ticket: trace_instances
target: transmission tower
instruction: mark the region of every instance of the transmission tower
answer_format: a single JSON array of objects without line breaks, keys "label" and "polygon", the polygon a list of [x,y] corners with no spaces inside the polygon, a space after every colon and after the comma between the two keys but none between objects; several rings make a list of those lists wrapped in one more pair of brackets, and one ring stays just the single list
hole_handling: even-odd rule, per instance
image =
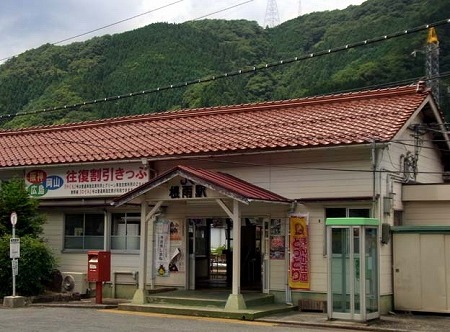
[{"label": "transmission tower", "polygon": [[265,27],[273,28],[274,27],[280,23],[280,20],[277,5],[276,0],[268,0],[264,24]]},{"label": "transmission tower", "polygon": [[302,10],[302,2],[303,1],[299,0],[298,9],[298,16],[302,16],[303,15]]},{"label": "transmission tower", "polygon": [[439,105],[440,94],[439,87],[439,43],[437,35],[434,26],[428,30],[428,34],[426,50],[426,67],[427,85],[431,90],[437,104]]}]

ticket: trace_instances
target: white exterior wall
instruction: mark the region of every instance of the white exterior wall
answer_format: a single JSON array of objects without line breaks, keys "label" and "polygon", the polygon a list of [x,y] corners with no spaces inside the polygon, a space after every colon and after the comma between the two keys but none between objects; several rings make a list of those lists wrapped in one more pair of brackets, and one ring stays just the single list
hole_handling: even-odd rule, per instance
[{"label": "white exterior wall", "polygon": [[[370,197],[373,192],[371,167],[371,150],[368,146],[345,149],[330,149],[308,150],[300,152],[290,152],[228,158],[229,163],[214,163],[207,161],[201,161],[195,164],[188,163],[194,167],[203,167],[227,173],[291,199],[317,198]],[[312,204],[303,206],[295,212],[309,213],[310,255],[310,291],[326,294],[327,290],[327,259],[324,255],[325,222],[324,209],[323,205]],[[270,260],[269,273],[269,289],[279,291],[285,291],[288,280],[287,268],[289,257],[286,253],[286,260]],[[167,169],[176,166],[179,162],[169,162],[157,163],[158,168]],[[287,221],[288,213],[274,216],[273,211],[267,210],[267,216],[271,218],[283,218]],[[339,207],[354,206],[354,203],[340,204]],[[256,216],[266,215],[259,213],[249,214]],[[286,236],[286,248],[290,247]],[[364,208],[371,208],[366,202]],[[296,290],[292,292],[302,292]]]},{"label": "white exterior wall", "polygon": [[237,157],[216,157],[220,161],[214,162],[214,158],[203,160],[197,158],[195,162],[189,161],[172,161],[156,162],[156,168],[161,172],[180,164],[216,170],[227,173],[288,198],[293,199],[322,198],[337,198],[371,196],[372,192],[371,153],[369,144],[365,147],[327,148],[294,152],[285,152],[249,155]]},{"label": "white exterior wall", "polygon": [[[404,201],[404,194],[402,190],[402,183],[404,182],[405,176],[403,161],[405,156],[418,154],[417,165],[417,174],[416,181],[420,183],[443,183],[442,175],[443,169],[440,155],[436,147],[431,142],[431,137],[428,132],[421,137],[421,143],[416,148],[412,130],[407,129],[395,140],[383,149],[380,153],[380,162],[378,167],[380,171],[377,177],[377,193],[380,193],[380,199],[381,203],[378,208],[378,213],[380,220],[385,223],[394,224],[393,214],[394,210],[403,210],[403,224],[413,225],[415,219],[420,218],[421,213],[417,210],[421,208],[416,204],[412,205]],[[380,255],[380,295],[393,293],[392,276],[392,247],[390,244],[386,245],[382,245]],[[388,197],[392,197],[392,209],[387,213],[384,209],[383,197]],[[437,209],[433,213],[439,214]],[[431,212],[430,206],[428,211]]]},{"label": "white exterior wall", "polygon": [[[311,292],[327,293],[327,259],[324,255],[324,235],[325,207],[354,207],[359,204],[366,209],[371,207],[368,199],[374,194],[371,154],[370,144],[363,147],[329,148],[290,152],[248,155],[235,157],[222,157],[204,159],[162,161],[154,162],[153,166],[160,173],[179,164],[185,164],[194,167],[212,169],[227,173],[288,198],[297,199],[301,204],[303,199],[308,200],[304,205],[300,205],[296,212],[309,213]],[[64,231],[64,209],[48,211],[48,223],[45,227],[45,235],[59,260],[61,271],[86,271],[87,252],[66,252],[62,250]],[[228,217],[218,205],[208,206],[190,206],[166,202],[169,208],[165,218],[183,221],[190,217]],[[379,153],[380,160],[377,166],[382,170],[400,170],[400,156],[414,148],[400,144],[391,144],[388,148]],[[381,295],[392,294],[392,253],[389,244],[381,247]],[[287,219],[289,207],[269,204],[256,206],[243,207],[242,215]],[[286,261],[270,260],[269,279],[270,289],[282,291],[286,290],[287,276],[286,270],[288,255]],[[139,267],[139,255],[135,253],[117,253],[112,251],[112,271],[137,271]],[[419,172],[425,171],[429,172],[442,171],[438,153],[427,147],[425,142],[419,156]],[[376,172],[375,193],[385,197],[392,189],[396,192],[395,199],[401,195],[396,184],[397,178],[393,177],[388,178],[385,172]],[[173,273],[171,278],[156,277],[153,284],[182,287],[186,286],[188,258],[185,254],[185,272]],[[384,214],[381,205],[376,208],[374,217],[378,217],[383,222],[392,223],[392,214]],[[421,181],[436,181],[440,179],[440,174],[419,174]],[[152,226],[149,228],[149,250],[153,248]],[[367,198],[364,203],[356,203],[350,199],[357,197]],[[187,232],[185,227],[183,252],[186,253]],[[151,269],[148,269],[147,281],[151,281]],[[317,199],[328,203],[309,203]],[[108,208],[109,213],[120,212],[113,208]],[[339,199],[339,203],[332,203],[334,199]],[[132,212],[140,212],[138,208]],[[408,132],[404,137],[410,137]]]},{"label": "white exterior wall", "polygon": [[[406,180],[404,169],[403,160],[405,156],[418,154],[417,165],[417,176],[415,180],[418,183],[442,183],[443,179],[442,174],[444,169],[441,161],[441,157],[439,151],[432,143],[432,138],[428,132],[422,136],[420,145],[416,148],[413,136],[413,131],[408,129],[393,142],[381,151],[381,161],[379,165],[380,172],[378,185],[380,194],[386,196],[393,192],[393,206],[399,210],[403,210],[403,196],[401,184],[411,182]],[[388,218],[392,222],[392,218]]]},{"label": "white exterior wall", "polygon": [[[347,149],[324,149],[319,151],[309,150],[299,153],[278,153],[230,158],[233,163],[229,164],[217,163],[213,164],[209,161],[191,162],[190,166],[211,168],[225,172],[289,198],[295,199],[308,198],[335,198],[368,196],[372,194],[370,166],[370,150],[359,148],[351,148],[350,159]],[[327,293],[327,269],[324,254],[324,207],[319,204],[301,211],[309,214],[311,291]],[[87,252],[63,251],[64,223],[64,209],[47,211],[48,222],[45,227],[45,236],[60,261],[60,271],[87,272]],[[170,205],[164,217],[169,220],[178,220],[182,222],[188,217],[228,217],[218,205],[206,206],[189,206],[180,204]],[[280,218],[287,221],[289,206],[268,204],[258,205],[242,206],[242,216],[260,216],[269,218]],[[269,273],[269,289],[285,291],[287,282],[287,265],[289,256],[286,254],[286,260],[270,260]],[[135,253],[125,253],[112,251],[111,271],[137,271],[139,267],[139,255]],[[171,278],[155,276],[154,285],[185,287],[187,278],[187,255],[185,255],[185,271],[171,274]],[[161,162],[156,165],[162,172],[179,163],[175,162]],[[153,228],[149,227],[148,246],[149,250],[153,248],[152,232]],[[183,253],[187,252],[187,236],[185,227]],[[152,281],[151,269],[148,269],[147,281]],[[118,213],[114,208],[109,208],[107,213]],[[286,248],[289,244],[286,237]],[[140,212],[138,208],[132,212]]]},{"label": "white exterior wall", "polygon": [[[47,219],[47,223],[44,226],[44,237],[52,250],[57,260],[60,271],[81,272],[87,273],[87,251],[79,251],[73,250],[63,251],[64,234],[64,209],[54,209],[58,211],[45,210],[44,213]],[[123,272],[127,271],[132,272],[138,270],[139,258],[139,253],[127,254],[112,251],[111,260],[111,269],[112,273],[119,271]],[[68,210],[72,213],[73,213],[73,210]]]},{"label": "white exterior wall", "polygon": [[404,203],[405,208],[403,218],[403,226],[450,226],[450,201],[437,201],[435,202],[408,202]]},{"label": "white exterior wall", "polygon": [[408,185],[403,187],[404,206],[403,225],[406,226],[450,226],[450,184],[425,184],[423,185]]}]

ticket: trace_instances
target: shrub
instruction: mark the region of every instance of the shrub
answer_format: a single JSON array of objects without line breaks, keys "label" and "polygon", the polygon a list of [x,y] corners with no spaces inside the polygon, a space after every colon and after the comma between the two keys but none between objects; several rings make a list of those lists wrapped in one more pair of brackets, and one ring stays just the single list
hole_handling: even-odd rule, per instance
[{"label": "shrub", "polygon": [[[16,295],[27,296],[31,296],[41,294],[44,290],[45,284],[47,284],[52,277],[52,273],[56,265],[55,259],[52,254],[51,250],[43,240],[35,238],[31,236],[25,236],[20,238],[20,257],[18,260],[18,274],[16,277]],[[10,236],[6,235],[0,238],[0,297],[12,295],[12,274],[11,261],[9,251]]]}]

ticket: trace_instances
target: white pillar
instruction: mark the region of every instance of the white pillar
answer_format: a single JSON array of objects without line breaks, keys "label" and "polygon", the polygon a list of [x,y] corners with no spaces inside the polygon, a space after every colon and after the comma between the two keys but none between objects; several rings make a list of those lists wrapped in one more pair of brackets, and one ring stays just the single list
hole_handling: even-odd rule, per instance
[{"label": "white pillar", "polygon": [[[145,287],[147,283],[147,274],[148,252],[148,234],[149,220],[153,219],[154,215],[158,210],[162,203],[160,200],[147,214],[148,208],[148,202],[145,201],[141,203],[141,215],[140,224],[141,226],[140,243],[139,274],[138,279],[139,285],[133,297],[132,302],[134,304],[143,304],[147,302],[147,296]],[[150,264],[153,264],[153,248],[151,248],[150,253]]]},{"label": "white pillar", "polygon": [[232,293],[229,297],[225,306],[225,310],[230,311],[234,311],[239,310],[246,309],[246,305],[243,297],[240,291],[241,257],[241,220],[239,204],[238,200],[233,200],[233,210],[232,214],[233,224],[233,262],[232,285]]},{"label": "white pillar", "polygon": [[232,290],[232,294],[236,295],[240,293],[240,285],[241,263],[241,224],[239,206],[238,201],[235,200],[233,206],[233,232],[232,230],[233,238],[233,257]]},{"label": "white pillar", "polygon": [[144,201],[141,205],[141,213],[140,224],[141,228],[140,237],[140,248],[139,265],[138,284],[138,288],[133,296],[132,303],[137,304],[142,304],[146,303],[146,294],[145,287],[146,283],[147,267],[147,246],[148,228],[148,224],[146,220],[147,214],[147,202]]}]

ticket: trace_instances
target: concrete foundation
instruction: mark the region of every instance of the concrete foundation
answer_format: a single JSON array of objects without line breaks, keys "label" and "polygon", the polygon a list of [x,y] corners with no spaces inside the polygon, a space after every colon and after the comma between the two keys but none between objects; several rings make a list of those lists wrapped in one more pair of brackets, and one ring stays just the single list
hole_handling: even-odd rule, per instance
[{"label": "concrete foundation", "polygon": [[225,307],[225,311],[233,311],[244,310],[247,308],[246,305],[244,298],[242,294],[230,294],[226,303]]},{"label": "concrete foundation", "polygon": [[147,303],[147,294],[146,290],[142,289],[137,289],[135,292],[135,293],[131,302],[131,303],[136,304],[143,304]]},{"label": "concrete foundation", "polygon": [[3,306],[12,308],[23,307],[26,305],[26,298],[21,296],[5,296],[3,302]]}]

